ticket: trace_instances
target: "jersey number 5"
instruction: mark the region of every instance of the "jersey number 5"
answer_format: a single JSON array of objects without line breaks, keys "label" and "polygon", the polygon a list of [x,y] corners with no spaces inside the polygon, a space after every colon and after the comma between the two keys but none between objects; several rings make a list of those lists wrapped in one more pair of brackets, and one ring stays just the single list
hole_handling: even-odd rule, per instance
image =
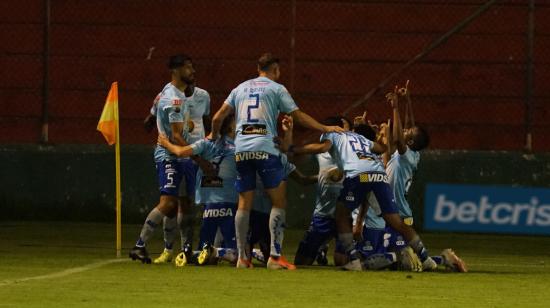
[{"label": "jersey number 5", "polygon": [[252,116],[252,109],[257,109],[259,108],[260,98],[260,94],[250,94],[249,97],[247,111],[247,122],[251,123],[255,123],[259,121],[258,119],[253,119]]}]

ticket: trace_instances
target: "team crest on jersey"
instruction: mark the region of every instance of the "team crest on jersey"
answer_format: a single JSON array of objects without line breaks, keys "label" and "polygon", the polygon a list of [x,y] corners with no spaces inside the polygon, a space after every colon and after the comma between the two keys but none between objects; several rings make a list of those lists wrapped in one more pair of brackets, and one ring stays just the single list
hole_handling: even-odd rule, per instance
[{"label": "team crest on jersey", "polygon": [[181,110],[182,100],[180,99],[173,99],[172,102],[172,106],[174,107],[174,111],[177,113],[179,113]]},{"label": "team crest on jersey", "polygon": [[355,201],[355,199],[353,193],[354,192],[348,192],[348,194],[345,198],[346,201],[350,201],[351,202]]}]

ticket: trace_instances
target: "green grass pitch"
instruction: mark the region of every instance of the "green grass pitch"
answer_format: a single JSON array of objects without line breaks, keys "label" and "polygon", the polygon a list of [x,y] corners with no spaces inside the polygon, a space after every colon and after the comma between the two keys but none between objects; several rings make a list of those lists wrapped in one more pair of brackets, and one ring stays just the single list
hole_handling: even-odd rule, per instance
[{"label": "green grass pitch", "polygon": [[[123,259],[114,262],[114,225],[82,223],[30,223],[0,222],[0,307],[267,307],[531,307],[550,307],[550,237],[540,237],[423,233],[424,241],[433,254],[451,246],[468,264],[471,272],[465,274],[442,272],[425,273],[385,272],[343,272],[331,267],[311,267],[294,271],[271,271],[261,268],[238,270],[225,264],[207,267],[188,266],[179,270],[172,265],[145,265],[127,260],[127,253],[138,234],[140,226],[132,225],[124,227]],[[290,259],[302,234],[302,230],[286,230],[285,249]],[[162,249],[161,237],[160,231],[149,247],[153,257]]]}]

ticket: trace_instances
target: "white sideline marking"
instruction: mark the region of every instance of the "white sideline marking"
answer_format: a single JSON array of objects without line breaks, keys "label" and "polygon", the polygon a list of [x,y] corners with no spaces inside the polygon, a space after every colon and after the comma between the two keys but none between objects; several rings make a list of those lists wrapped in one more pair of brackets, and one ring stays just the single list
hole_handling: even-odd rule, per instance
[{"label": "white sideline marking", "polygon": [[111,260],[102,261],[88,264],[83,266],[72,268],[49,274],[37,276],[14,279],[11,279],[0,281],[0,287],[29,281],[46,279],[57,278],[66,276],[90,270],[104,266],[109,264],[123,262],[128,261],[128,259],[109,259]]}]

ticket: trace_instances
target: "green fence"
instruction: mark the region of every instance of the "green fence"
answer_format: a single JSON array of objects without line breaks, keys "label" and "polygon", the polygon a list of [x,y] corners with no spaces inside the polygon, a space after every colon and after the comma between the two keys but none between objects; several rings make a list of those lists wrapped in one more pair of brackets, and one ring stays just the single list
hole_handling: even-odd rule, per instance
[{"label": "green fence", "polygon": [[[0,220],[54,220],[115,222],[114,186],[114,150],[106,146],[65,146],[14,145],[0,147]],[[422,157],[409,197],[419,226],[422,222],[423,195],[426,183],[458,183],[550,187],[550,154],[526,155],[520,153],[510,152],[432,151],[427,151]],[[152,146],[124,146],[121,151],[122,171],[122,193],[123,223],[142,223],[146,215],[158,200],[157,183],[154,165],[152,158]],[[305,227],[308,223],[312,213],[315,191],[314,187],[302,187],[291,181],[288,194],[289,201],[288,224],[292,227]],[[311,160],[305,159],[297,165],[306,174],[316,173],[316,167]]]}]

